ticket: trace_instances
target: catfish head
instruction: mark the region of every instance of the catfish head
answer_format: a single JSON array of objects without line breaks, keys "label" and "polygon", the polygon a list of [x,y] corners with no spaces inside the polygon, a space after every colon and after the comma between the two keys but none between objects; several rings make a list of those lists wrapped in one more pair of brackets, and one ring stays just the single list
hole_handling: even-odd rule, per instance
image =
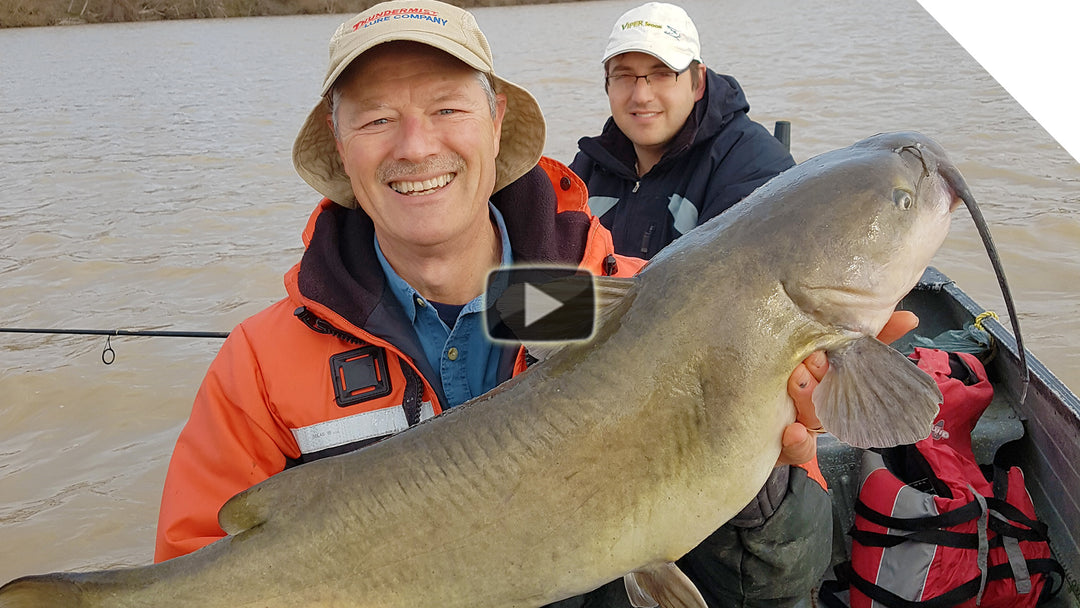
[{"label": "catfish head", "polygon": [[875,339],[900,300],[914,287],[947,235],[953,210],[972,198],[965,181],[939,145],[923,135],[909,132],[876,135],[851,146],[812,158],[775,178],[759,191],[767,209],[753,219],[756,226],[778,226],[768,234],[772,244],[768,262],[792,304],[825,331],[808,349],[825,349],[831,367],[812,397],[824,427],[844,442],[860,447],[883,447],[913,443],[928,436],[942,396],[935,383],[898,352]]},{"label": "catfish head", "polygon": [[780,280],[796,306],[823,324],[869,336],[876,336],[900,300],[914,287],[949,231],[951,214],[970,194],[962,176],[937,143],[915,132],[881,134],[806,161],[807,177],[797,181],[804,196],[798,211],[797,229],[805,233],[802,254],[808,263],[797,264]]}]

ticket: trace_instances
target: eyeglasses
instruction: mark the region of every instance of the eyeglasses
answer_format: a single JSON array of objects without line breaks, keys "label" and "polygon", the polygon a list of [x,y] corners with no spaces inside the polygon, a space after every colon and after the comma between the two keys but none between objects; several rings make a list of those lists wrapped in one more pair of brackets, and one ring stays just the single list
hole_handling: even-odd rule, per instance
[{"label": "eyeglasses", "polygon": [[638,79],[644,79],[647,85],[654,90],[664,90],[672,88],[676,83],[679,75],[686,72],[688,68],[678,72],[671,70],[659,70],[643,75],[637,75],[629,73],[620,73],[606,76],[605,80],[608,91],[619,94],[629,93],[636,88]]}]

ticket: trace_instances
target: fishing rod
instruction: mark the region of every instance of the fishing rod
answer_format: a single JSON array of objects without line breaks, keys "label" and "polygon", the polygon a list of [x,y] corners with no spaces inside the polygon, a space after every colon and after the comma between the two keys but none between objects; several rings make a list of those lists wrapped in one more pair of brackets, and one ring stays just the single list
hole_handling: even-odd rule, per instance
[{"label": "fishing rod", "polygon": [[6,328],[0,327],[0,333],[50,334],[65,335],[100,335],[107,336],[106,344],[101,357],[104,364],[109,365],[115,360],[115,351],[111,346],[111,337],[116,336],[201,338],[223,339],[228,336],[229,332],[180,331],[158,330],[134,330],[114,329],[110,330],[88,329],[56,329],[34,328]]}]

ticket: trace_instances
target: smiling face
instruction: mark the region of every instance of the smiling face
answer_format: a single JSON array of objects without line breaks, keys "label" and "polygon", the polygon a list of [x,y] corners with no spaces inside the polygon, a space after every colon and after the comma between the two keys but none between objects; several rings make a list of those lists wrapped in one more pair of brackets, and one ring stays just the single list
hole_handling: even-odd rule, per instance
[{"label": "smiling face", "polygon": [[459,247],[474,241],[479,230],[491,231],[487,203],[495,183],[495,158],[498,153],[505,98],[497,95],[495,117],[476,71],[442,51],[418,43],[394,42],[380,45],[360,56],[337,82],[337,149],[359,205],[372,218],[383,252],[406,251],[419,254],[440,247]]},{"label": "smiling face", "polygon": [[[639,167],[642,173],[658,161],[674,137],[684,125],[694,105],[704,94],[704,65],[697,64],[700,76],[696,88],[689,73],[684,73],[669,87],[652,86],[646,83],[644,78],[637,79],[632,89],[625,91],[609,88],[608,95],[612,116],[619,129],[633,142],[638,157]],[[672,69],[659,59],[646,53],[630,52],[611,57],[606,66],[607,77],[619,74],[643,75]]]}]

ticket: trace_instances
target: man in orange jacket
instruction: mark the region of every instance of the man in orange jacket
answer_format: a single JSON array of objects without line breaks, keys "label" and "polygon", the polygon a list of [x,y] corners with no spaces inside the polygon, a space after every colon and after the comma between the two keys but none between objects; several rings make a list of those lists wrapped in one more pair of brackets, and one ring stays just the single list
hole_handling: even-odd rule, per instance
[{"label": "man in orange jacket", "polygon": [[[173,454],[163,492],[155,558],[159,561],[191,552],[223,536],[215,515],[227,498],[287,468],[364,447],[487,391],[524,368],[523,350],[490,342],[483,331],[480,308],[487,271],[514,263],[573,264],[603,275],[632,275],[644,262],[615,254],[609,234],[588,211],[584,184],[563,165],[541,156],[546,125],[532,95],[494,73],[488,45],[469,12],[432,0],[399,0],[380,4],[342,24],[330,41],[330,64],[319,101],[300,130],[292,154],[298,173],[323,197],[304,230],[305,253],[285,277],[287,297],[238,325],[209,368]],[[785,434],[784,462],[805,462],[813,456],[814,440],[797,422]],[[808,418],[813,410],[801,388],[793,391]]]}]

